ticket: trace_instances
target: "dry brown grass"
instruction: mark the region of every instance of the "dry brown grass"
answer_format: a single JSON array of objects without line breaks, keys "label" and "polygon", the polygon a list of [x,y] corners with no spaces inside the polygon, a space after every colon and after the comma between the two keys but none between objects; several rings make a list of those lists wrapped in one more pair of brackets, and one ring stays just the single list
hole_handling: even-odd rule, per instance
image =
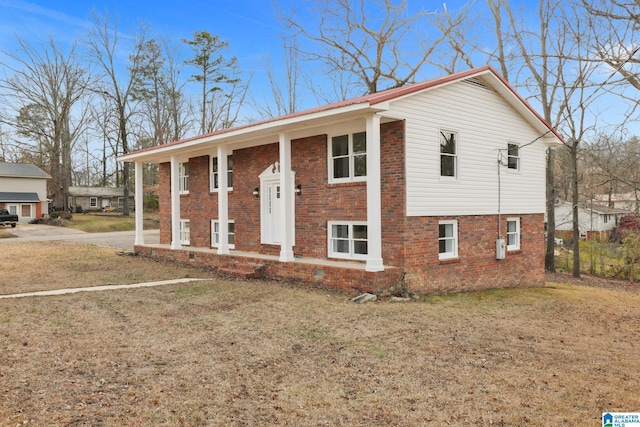
[{"label": "dry brown grass", "polygon": [[183,266],[171,265],[162,265],[156,262],[129,256],[115,256],[121,250],[61,241],[45,241],[41,242],[3,242],[0,266],[0,295],[25,292],[104,285],[118,285],[187,277],[207,277],[202,271]]},{"label": "dry brown grass", "polygon": [[[296,426],[343,425],[598,425],[602,411],[638,411],[640,351],[636,334],[640,327],[640,294],[636,291],[554,284],[541,289],[492,291],[451,296],[427,297],[408,303],[378,302],[355,306],[346,295],[263,281],[239,281],[216,278],[194,284],[0,301],[0,425],[138,425],[241,426],[286,425]],[[133,257],[126,268],[133,271],[143,262]],[[105,264],[123,259],[105,252]],[[6,263],[1,262],[0,282],[5,283]],[[157,265],[158,274],[167,266]]]}]

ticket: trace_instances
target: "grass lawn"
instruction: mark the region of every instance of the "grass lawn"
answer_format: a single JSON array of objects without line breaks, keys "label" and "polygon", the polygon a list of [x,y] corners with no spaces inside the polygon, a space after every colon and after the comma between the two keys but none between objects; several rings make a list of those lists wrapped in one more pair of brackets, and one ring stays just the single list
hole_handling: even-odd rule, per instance
[{"label": "grass lawn", "polygon": [[[432,296],[405,303],[383,301],[361,305],[351,303],[349,295],[265,281],[245,281],[213,278],[192,284],[44,297],[0,300],[0,426],[32,425],[250,426],[283,425],[297,426],[374,425],[386,426],[447,425],[600,425],[602,411],[638,411],[640,350],[636,333],[640,330],[640,295],[639,291],[550,283],[545,288],[499,290],[448,296]],[[0,261],[0,294],[8,282],[34,290],[49,277],[67,277],[67,287],[101,283],[100,276],[119,275],[121,281],[133,283],[152,276],[158,279],[203,274],[195,269],[188,273],[133,257],[120,257],[107,250],[98,256],[91,247],[62,243],[30,244],[30,255],[47,261],[40,277],[18,262]],[[102,260],[103,270],[99,272],[90,260],[96,257]],[[87,251],[86,264],[74,257],[82,250]],[[130,278],[116,270],[127,270]]]},{"label": "grass lawn", "polygon": [[[71,221],[65,222],[65,227],[72,228],[91,233],[117,231],[128,231],[135,230],[135,220],[133,212],[130,216],[123,216],[122,213],[112,212],[114,213],[94,213],[82,214],[74,213]],[[153,212],[144,212],[144,229],[158,229],[158,214]]]}]

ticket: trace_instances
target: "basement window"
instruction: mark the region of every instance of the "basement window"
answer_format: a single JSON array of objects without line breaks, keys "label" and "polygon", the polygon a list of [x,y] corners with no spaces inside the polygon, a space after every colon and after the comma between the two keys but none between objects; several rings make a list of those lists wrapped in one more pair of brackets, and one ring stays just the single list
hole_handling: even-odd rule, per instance
[{"label": "basement window", "polygon": [[188,220],[180,220],[180,243],[184,245],[190,245],[190,221]]},{"label": "basement window", "polygon": [[458,258],[458,225],[456,220],[444,220],[439,222],[439,260]]},{"label": "basement window", "polygon": [[[220,241],[220,225],[218,220],[212,220],[211,223],[212,236],[211,237],[211,243],[212,247],[219,247]],[[228,221],[228,244],[230,249],[235,249],[235,226],[234,221]]]},{"label": "basement window", "polygon": [[509,251],[520,250],[520,218],[507,218],[507,250]]},{"label": "basement window", "polygon": [[368,230],[366,222],[340,222],[330,221],[328,224],[328,257],[334,258],[365,260],[368,253]]}]

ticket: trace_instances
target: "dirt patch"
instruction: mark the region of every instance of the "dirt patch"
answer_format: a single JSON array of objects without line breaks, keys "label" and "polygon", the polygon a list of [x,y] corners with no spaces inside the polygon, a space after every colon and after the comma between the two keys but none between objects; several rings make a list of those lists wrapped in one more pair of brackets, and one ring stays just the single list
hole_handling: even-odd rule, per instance
[{"label": "dirt patch", "polygon": [[[258,425],[320,426],[349,425],[598,425],[602,411],[636,411],[640,385],[635,376],[640,360],[637,332],[640,328],[640,294],[625,290],[554,283],[539,289],[511,289],[431,297],[405,303],[380,302],[356,305],[346,295],[271,282],[213,279],[192,284],[17,300],[0,300],[0,426],[33,425],[251,426]],[[135,271],[140,261],[134,257],[126,268]],[[0,275],[7,271],[3,260]]]}]

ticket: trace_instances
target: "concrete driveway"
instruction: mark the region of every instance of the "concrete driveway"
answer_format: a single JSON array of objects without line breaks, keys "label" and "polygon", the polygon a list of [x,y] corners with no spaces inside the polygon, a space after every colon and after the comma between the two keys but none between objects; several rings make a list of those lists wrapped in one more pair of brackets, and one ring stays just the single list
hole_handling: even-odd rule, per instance
[{"label": "concrete driveway", "polygon": [[[135,238],[135,231],[130,231],[99,233],[88,233],[72,229],[38,224],[18,224],[16,228],[4,227],[0,228],[16,236],[15,238],[0,239],[0,245],[4,242],[21,241],[44,241],[67,240],[81,243],[94,244],[98,246],[115,248],[132,251]],[[144,235],[145,243],[152,244],[159,243],[159,230],[145,230]]]}]

